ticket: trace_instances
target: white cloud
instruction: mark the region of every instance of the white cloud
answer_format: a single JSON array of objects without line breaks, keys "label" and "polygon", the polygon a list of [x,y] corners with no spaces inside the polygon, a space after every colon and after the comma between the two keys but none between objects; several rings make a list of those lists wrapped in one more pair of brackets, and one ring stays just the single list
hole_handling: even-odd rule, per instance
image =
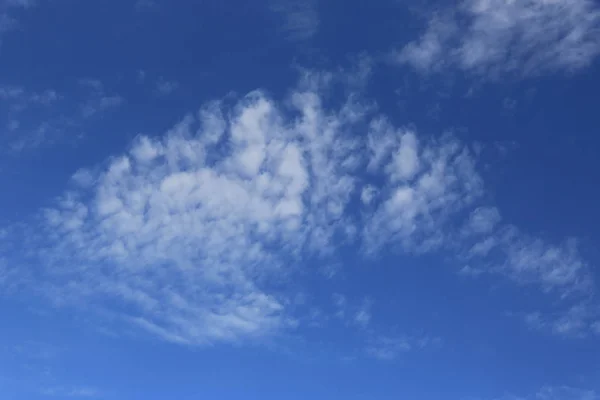
[{"label": "white cloud", "polygon": [[592,278],[589,267],[578,253],[576,240],[568,239],[559,244],[551,243],[540,238],[527,235],[515,226],[500,223],[501,219],[499,212],[495,207],[480,207],[473,211],[461,230],[461,239],[455,244],[465,256],[466,260],[470,265],[464,272],[475,271],[479,274],[484,272],[504,274],[520,284],[534,284],[539,286],[545,291],[559,293],[561,297],[576,294],[588,294],[592,289]]},{"label": "white cloud", "polygon": [[344,318],[346,314],[347,302],[346,297],[343,295],[338,293],[334,293],[332,296],[332,300],[335,308],[336,309],[335,314],[336,318],[342,319]]},{"label": "white cloud", "polygon": [[368,139],[371,150],[369,165],[371,173],[384,172],[389,184],[384,186],[379,205],[373,215],[369,215],[363,233],[367,251],[374,254],[383,246],[401,247],[403,251],[416,252],[424,252],[440,248],[446,241],[446,230],[450,229],[456,213],[471,205],[483,192],[482,180],[475,169],[475,161],[469,150],[453,137],[447,136],[424,144],[418,150],[415,132],[397,132],[385,120],[378,120],[371,128]]},{"label": "white cloud", "polygon": [[474,233],[479,234],[484,234],[492,232],[496,225],[500,222],[501,218],[498,210],[494,207],[480,207],[473,211],[471,214],[468,226],[469,230]]},{"label": "white cloud", "polygon": [[364,329],[368,326],[371,321],[371,312],[372,302],[368,300],[365,300],[358,309],[355,313],[353,317],[353,323],[358,326]]},{"label": "white cloud", "polygon": [[45,289],[58,304],[86,303],[104,307],[105,299],[113,298],[127,305],[128,311],[110,309],[122,319],[169,340],[193,344],[259,338],[293,325],[294,321],[284,310],[284,298],[268,291],[269,282],[287,274],[292,267],[283,263],[283,257],[294,259],[302,251],[329,253],[339,241],[352,235],[351,221],[345,214],[345,208],[355,187],[355,179],[348,172],[357,165],[350,157],[353,140],[345,137],[347,125],[360,116],[360,111],[350,102],[331,115],[323,109],[311,77],[307,77],[289,100],[300,117],[292,121],[284,120],[278,105],[260,92],[250,93],[229,114],[210,104],[195,116],[186,117],[161,139],[139,138],[128,153],[112,159],[105,168],[96,172],[80,171],[73,178],[78,187],[60,199],[57,207],[45,210],[47,233],[51,240],[42,256],[50,278],[69,277],[64,283],[53,282]]},{"label": "white cloud", "polygon": [[561,71],[575,71],[589,66],[600,53],[600,8],[593,0],[464,0],[454,9],[435,14],[421,38],[408,44],[394,56],[398,62],[408,64],[422,72],[434,72],[446,68],[456,68],[482,76],[497,77],[503,74],[530,75]]},{"label": "white cloud", "polygon": [[592,307],[584,303],[580,303],[569,308],[565,312],[549,313],[543,313],[537,312],[526,314],[525,319],[526,324],[531,328],[537,330],[545,331],[558,336],[569,337],[573,338],[589,336],[591,334],[600,334],[596,329],[600,313]]},{"label": "white cloud", "polygon": [[[377,257],[383,248],[405,253],[441,251],[463,254],[472,270],[507,275],[519,283],[538,285],[546,291],[566,295],[590,281],[588,271],[572,242],[556,246],[500,223],[499,211],[479,204],[485,189],[472,151],[450,134],[436,139],[422,139],[416,130],[395,127],[354,91],[345,97],[342,104],[325,108],[321,100],[338,78],[328,74],[304,74],[298,86],[281,103],[256,90],[230,108],[218,102],[210,102],[193,115],[188,115],[160,138],[138,137],[127,152],[91,168],[74,174],[71,188],[45,211],[42,225],[28,235],[28,248],[44,248],[30,264],[42,266],[36,287],[52,299],[56,305],[85,307],[177,343],[202,344],[260,339],[296,326],[298,318],[288,306],[290,302],[281,287],[307,259],[326,265],[335,265],[336,250],[342,246],[365,249],[368,257]],[[366,327],[372,318],[369,306],[351,307],[343,296],[333,296],[335,312],[348,323]],[[400,341],[384,341],[388,350],[372,350],[373,354],[398,353],[403,347]],[[86,82],[95,93],[104,92],[101,83]]]}]

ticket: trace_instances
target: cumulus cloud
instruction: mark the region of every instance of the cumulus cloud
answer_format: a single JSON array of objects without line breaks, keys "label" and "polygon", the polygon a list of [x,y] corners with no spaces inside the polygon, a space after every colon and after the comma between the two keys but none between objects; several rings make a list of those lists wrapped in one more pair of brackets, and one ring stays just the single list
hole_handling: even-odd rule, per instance
[{"label": "cumulus cloud", "polygon": [[370,151],[369,170],[374,175],[383,173],[389,184],[378,190],[380,201],[368,217],[364,227],[363,236],[367,252],[376,254],[382,246],[388,245],[410,252],[427,252],[440,248],[446,242],[448,231],[454,223],[456,214],[472,204],[482,195],[483,183],[475,168],[475,160],[466,147],[451,135],[419,144],[415,132],[395,129],[386,119],[377,119],[370,125],[368,143]]},{"label": "cumulus cloud", "polygon": [[419,39],[409,43],[394,55],[397,62],[410,65],[421,72],[434,72],[449,68],[455,68],[481,76],[496,77],[507,73],[524,76],[563,71],[570,72],[584,68],[591,64],[600,52],[600,9],[595,1],[589,0],[463,0],[456,8],[436,13]]},{"label": "cumulus cloud", "polygon": [[[217,101],[206,104],[196,113],[187,116],[161,137],[139,136],[128,151],[73,175],[72,188],[44,211],[38,226],[29,226],[27,247],[27,262],[34,267],[35,288],[59,306],[83,307],[174,342],[196,345],[261,339],[296,326],[300,318],[287,306],[292,303],[282,288],[298,269],[332,264],[340,247],[356,249],[356,257],[378,257],[383,250],[410,254],[436,251],[458,253],[487,272],[507,275],[520,283],[538,285],[548,292],[567,293],[590,278],[573,242],[558,247],[502,224],[497,209],[479,204],[485,190],[475,155],[453,135],[425,139],[415,130],[395,126],[353,91],[341,103],[324,105],[324,100],[337,78],[327,74],[305,73],[298,86],[282,101],[276,101],[260,91],[251,92],[232,106]],[[344,296],[336,295],[332,301],[339,317],[364,330],[371,322],[371,303],[352,307]],[[370,354],[397,354],[408,346],[401,340],[391,339],[374,342]],[[85,85],[101,92],[102,87],[90,81]],[[3,268],[5,277],[16,269]],[[12,260],[4,265],[21,265]]]},{"label": "cumulus cloud", "polygon": [[278,105],[260,92],[249,93],[229,114],[217,103],[212,103],[184,119],[161,139],[139,137],[128,153],[115,158],[100,172],[80,171],[74,176],[75,189],[61,197],[56,207],[47,209],[44,214],[50,245],[42,255],[49,273],[61,273],[66,282],[46,288],[58,304],[71,303],[81,297],[101,303],[105,297],[117,298],[135,311],[122,316],[127,321],[172,341],[192,344],[267,335],[293,323],[284,313],[282,300],[262,289],[287,271],[284,260],[293,261],[301,251],[323,255],[353,235],[352,222],[344,213],[357,180],[347,173],[357,165],[349,153],[354,139],[346,138],[346,126],[361,116],[360,111],[350,101],[331,116],[321,106],[319,97],[308,78],[290,99],[296,119],[285,120]]}]

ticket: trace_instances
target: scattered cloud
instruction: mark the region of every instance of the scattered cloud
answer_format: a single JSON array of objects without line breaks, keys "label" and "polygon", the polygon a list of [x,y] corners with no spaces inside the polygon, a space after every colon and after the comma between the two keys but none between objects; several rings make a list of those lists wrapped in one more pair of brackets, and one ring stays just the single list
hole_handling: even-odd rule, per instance
[{"label": "scattered cloud", "polygon": [[359,308],[354,314],[353,319],[354,324],[362,328],[367,328],[371,320],[371,313],[372,301],[365,299]]},{"label": "scattered cloud", "polygon": [[32,125],[33,116],[51,114],[53,109],[58,105],[63,98],[63,96],[53,89],[49,89],[37,92],[28,90],[22,87],[5,85],[0,87],[0,105],[5,105],[4,109],[7,110],[6,116],[8,121],[6,127],[7,131],[2,140],[6,142],[3,147],[14,152],[19,152],[26,148],[33,148],[52,140],[50,137],[55,130],[53,121],[46,120]]},{"label": "scattered cloud", "polygon": [[16,9],[22,9],[30,7],[34,4],[34,0],[5,0],[0,2],[0,46],[1,44],[1,36],[5,33],[18,28],[19,25],[18,21],[14,18],[13,13]]},{"label": "scattered cloud", "polygon": [[31,92],[22,87],[16,86],[0,86],[0,101],[7,103],[10,111],[21,111],[30,107],[38,105],[46,106],[50,106],[58,100],[62,98],[55,90],[51,89],[45,90],[41,92]]},{"label": "scattered cloud", "polygon": [[[486,272],[499,273],[504,274],[520,284],[535,284],[539,286],[545,291],[559,293],[561,297],[577,294],[588,295],[593,288],[591,270],[578,253],[576,240],[568,239],[560,244],[552,244],[524,233],[514,226],[497,224],[495,229],[486,234],[477,236],[474,242],[466,248],[468,262],[487,266]],[[472,230],[473,216],[469,222]]]},{"label": "scattered cloud", "polygon": [[405,353],[418,349],[433,348],[441,346],[441,339],[428,337],[390,336],[372,336],[369,340],[367,347],[365,349],[365,353],[369,356],[377,359],[389,361],[393,360]]},{"label": "scattered cloud", "polygon": [[70,398],[98,398],[101,396],[101,392],[98,389],[90,387],[69,387],[57,386],[46,388],[41,390],[41,394],[49,397]]},{"label": "scattered cloud", "polygon": [[535,396],[536,399],[543,400],[596,400],[600,399],[600,394],[593,390],[587,390],[579,388],[576,388],[565,386],[556,387],[548,386],[541,389]]},{"label": "scattered cloud", "polygon": [[372,340],[365,350],[368,355],[375,358],[383,360],[394,360],[399,354],[410,351],[412,349],[412,345],[407,338],[378,337],[378,338]]},{"label": "scattered cloud", "polygon": [[125,100],[122,96],[112,93],[107,93],[104,85],[101,81],[94,79],[80,79],[79,84],[84,88],[88,89],[87,97],[84,103],[81,107],[81,113],[83,118],[89,118],[108,110],[113,109],[123,104]]},{"label": "scattered cloud", "polygon": [[536,393],[528,396],[521,396],[509,395],[501,397],[497,400],[596,400],[600,399],[600,395],[596,391],[566,386],[545,386]]},{"label": "scattered cloud", "polygon": [[483,182],[475,168],[475,160],[469,150],[454,137],[447,135],[438,140],[419,142],[414,131],[394,128],[386,119],[376,119],[371,123],[368,138],[368,147],[370,151],[369,169],[372,174],[384,173],[389,184],[374,191],[380,200],[365,223],[363,234],[366,251],[376,255],[383,246],[387,246],[411,253],[420,253],[432,251],[441,248],[448,239],[448,235],[457,213],[472,205],[483,194]]},{"label": "scattered cloud", "polygon": [[589,306],[584,304],[578,304],[571,307],[565,312],[552,314],[536,312],[525,315],[525,321],[530,328],[548,332],[560,336],[575,338],[578,337],[584,337],[595,334],[600,334],[596,328],[600,322],[600,311],[594,310]]},{"label": "scattered cloud", "polygon": [[163,78],[160,78],[157,83],[156,86],[156,90],[158,94],[164,96],[168,95],[172,93],[176,90],[178,89],[179,85],[177,82],[164,80]]},{"label": "scattered cloud", "polygon": [[[77,128],[77,133],[72,136],[79,137],[79,126],[84,120],[116,108],[124,103],[124,98],[117,94],[108,92],[101,81],[92,79],[81,79],[77,82],[82,89],[82,93],[71,93],[67,99],[63,93],[53,89],[48,89],[36,91],[16,85],[0,85],[0,106],[5,106],[7,120],[6,135],[0,138],[4,142],[1,147],[15,154],[53,144],[62,139],[70,132]],[[76,110],[72,110],[68,105],[75,102],[82,104]]]},{"label": "scattered cloud", "polygon": [[346,315],[347,301],[345,296],[341,294],[337,293],[332,294],[332,299],[335,309],[336,309],[335,314],[336,318],[343,319]]},{"label": "scattered cloud", "polygon": [[479,76],[495,78],[506,74],[525,76],[556,72],[573,72],[589,66],[600,53],[600,8],[594,0],[526,0],[522,1],[504,0],[462,0],[455,9],[441,11],[433,14],[425,31],[419,39],[408,44],[394,55],[397,62],[410,65],[421,73],[438,72],[448,69],[459,69]]},{"label": "scattered cloud", "polygon": [[[352,245],[360,257],[377,258],[383,250],[402,253],[449,252],[478,272],[505,275],[520,284],[538,285],[544,292],[562,297],[589,289],[590,275],[572,240],[556,246],[502,223],[500,211],[480,203],[486,190],[473,152],[455,137],[423,138],[416,130],[395,126],[354,88],[339,104],[324,105],[323,99],[341,79],[346,86],[349,80],[329,74],[304,72],[299,85],[282,101],[277,101],[256,90],[229,107],[225,102],[208,102],[195,114],[187,116],[160,138],[138,137],[127,152],[74,174],[71,187],[43,215],[28,237],[28,247],[42,250],[27,253],[29,265],[39,265],[37,290],[59,306],[84,307],[172,342],[194,345],[262,339],[296,327],[299,319],[287,294],[279,289],[308,258],[315,264],[334,265],[338,247]],[[332,296],[336,317],[366,332],[371,322],[371,302],[352,306],[343,295]],[[417,342],[385,338],[372,343],[371,354],[396,354]],[[87,81],[83,85],[96,93],[105,93],[101,82]]]},{"label": "scattered cloud", "polygon": [[272,9],[278,16],[281,20],[280,25],[281,30],[290,41],[301,41],[311,39],[318,31],[320,22],[317,7],[317,0],[272,0]]}]

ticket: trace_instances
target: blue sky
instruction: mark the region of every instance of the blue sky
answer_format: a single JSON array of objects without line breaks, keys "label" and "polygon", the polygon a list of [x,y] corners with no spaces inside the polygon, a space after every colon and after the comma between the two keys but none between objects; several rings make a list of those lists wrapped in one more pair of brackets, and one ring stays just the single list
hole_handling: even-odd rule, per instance
[{"label": "blue sky", "polygon": [[597,100],[600,81],[600,4],[591,0],[540,0],[382,1],[267,0],[258,2],[174,0],[0,0],[0,399],[15,399],[233,399],[600,400],[599,198],[600,173]]}]

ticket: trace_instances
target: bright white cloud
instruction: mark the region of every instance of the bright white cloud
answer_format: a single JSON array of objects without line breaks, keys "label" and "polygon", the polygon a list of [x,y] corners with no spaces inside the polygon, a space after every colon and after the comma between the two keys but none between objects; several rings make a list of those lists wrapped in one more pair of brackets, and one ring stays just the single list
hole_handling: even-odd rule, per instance
[{"label": "bright white cloud", "polygon": [[381,188],[381,200],[372,215],[368,215],[363,234],[367,251],[374,254],[384,245],[399,247],[408,252],[423,252],[440,248],[447,240],[447,231],[453,226],[456,213],[471,205],[481,196],[483,189],[482,179],[475,170],[475,161],[468,149],[452,136],[448,136],[426,143],[419,150],[415,132],[399,132],[393,129],[388,122],[378,119],[371,127],[368,138],[371,155],[369,165],[371,173],[383,173],[389,183]]},{"label": "bright white cloud", "polygon": [[[218,102],[210,102],[193,115],[189,115],[160,138],[138,137],[129,150],[92,169],[78,171],[73,177],[73,187],[44,212],[41,227],[30,228],[28,248],[43,248],[28,263],[42,267],[35,271],[36,286],[58,305],[79,306],[133,325],[169,341],[190,344],[204,344],[259,339],[296,326],[299,319],[289,308],[290,298],[277,288],[310,258],[314,262],[332,266],[337,248],[343,245],[365,250],[368,257],[376,257],[384,247],[397,252],[449,251],[463,255],[474,270],[507,275],[519,283],[536,285],[564,296],[590,281],[588,272],[573,243],[556,246],[528,236],[513,227],[501,225],[498,210],[478,204],[485,190],[473,152],[450,134],[436,139],[422,139],[415,130],[396,127],[353,92],[337,107],[323,107],[322,98],[337,79],[331,75],[306,73],[297,88],[281,103],[258,91],[249,94],[231,109]],[[344,296],[333,296],[335,313],[350,324],[365,328],[371,323],[371,305],[349,306]],[[400,341],[384,341],[387,346],[373,346],[372,354],[397,353],[404,347]],[[86,83],[96,91],[103,91],[95,82]]]},{"label": "bright white cloud", "polygon": [[560,71],[575,71],[590,65],[600,53],[600,8],[594,0],[463,0],[455,9],[436,14],[429,22],[426,30],[419,39],[408,44],[395,55],[398,62],[408,64],[422,72],[434,72],[446,68],[456,68],[482,76],[496,77],[503,74],[530,75]]},{"label": "bright white cloud", "polygon": [[273,280],[287,274],[292,267],[283,262],[284,258],[293,261],[301,251],[329,254],[338,243],[352,237],[354,230],[345,210],[356,185],[356,178],[348,173],[358,165],[352,158],[353,141],[345,131],[362,113],[351,101],[330,116],[323,108],[310,76],[289,100],[300,117],[292,121],[284,119],[278,105],[259,92],[250,93],[230,113],[222,112],[217,104],[211,103],[195,116],[187,116],[161,139],[139,137],[129,152],[113,159],[100,172],[78,171],[73,180],[79,187],[61,197],[57,207],[45,210],[45,223],[51,240],[43,256],[50,279],[55,281],[57,272],[65,280],[45,288],[58,304],[77,303],[81,297],[104,308],[106,299],[114,298],[123,303],[128,311],[110,309],[123,319],[171,341],[195,344],[261,337],[295,324],[283,308],[284,300],[264,289]]}]

